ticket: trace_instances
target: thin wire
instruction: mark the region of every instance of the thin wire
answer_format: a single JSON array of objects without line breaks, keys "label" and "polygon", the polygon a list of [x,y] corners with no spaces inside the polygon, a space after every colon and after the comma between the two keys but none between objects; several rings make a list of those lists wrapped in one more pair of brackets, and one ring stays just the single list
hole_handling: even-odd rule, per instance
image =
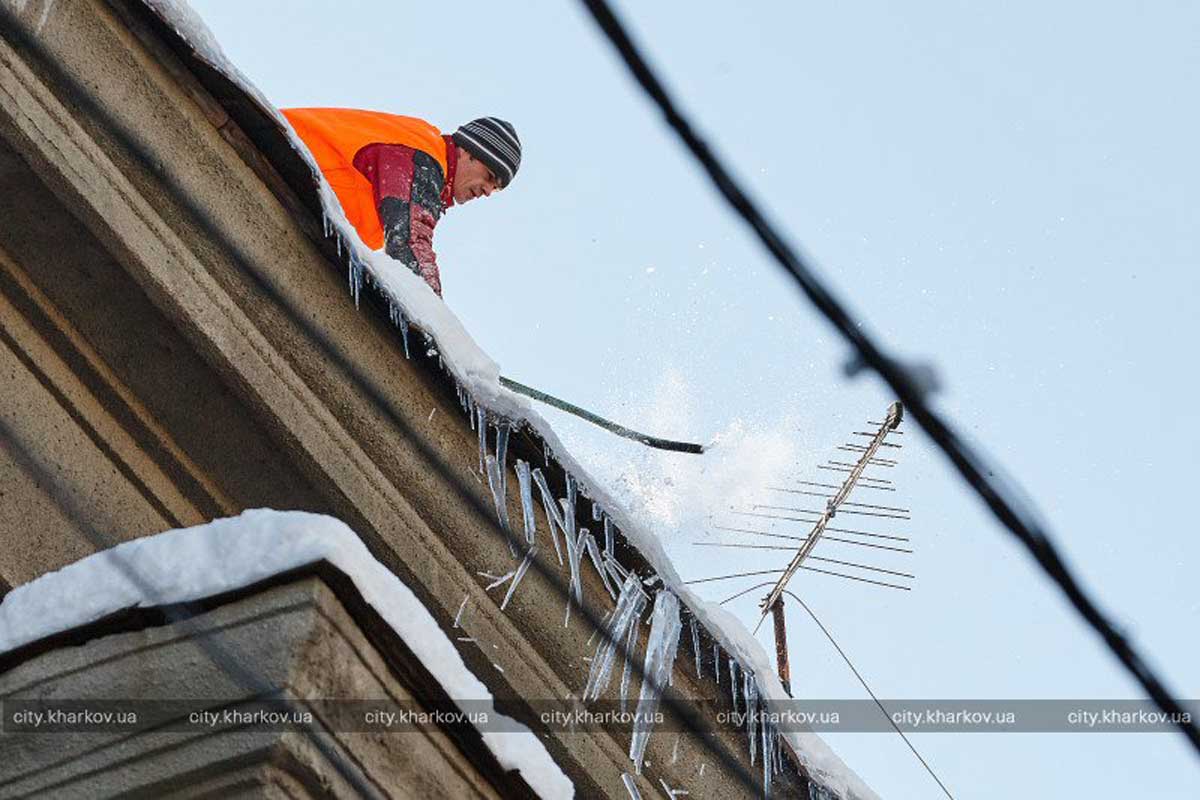
[{"label": "thin wire", "polygon": [[769,581],[757,584],[749,588],[739,592],[723,600],[719,601],[718,605],[722,605],[760,588],[767,586],[773,586],[776,581]]},{"label": "thin wire", "polygon": [[[807,537],[766,532],[749,529],[738,528],[716,525],[712,525],[713,530],[753,534],[755,535],[792,540],[803,542]],[[900,536],[874,533],[850,529],[827,527],[826,530],[836,532],[903,542],[909,542],[910,538]],[[837,542],[842,540],[833,539]]]},{"label": "thin wire", "polygon": [[[834,471],[842,473],[850,473],[853,469],[834,465],[824,464],[820,464],[816,468],[830,471]],[[892,480],[863,475],[859,477],[859,481],[872,481],[884,484],[893,484]]]},{"label": "thin wire", "polygon": [[[809,485],[827,488],[837,490],[841,488],[840,486],[810,481],[798,480],[796,484],[803,485]],[[893,488],[881,486],[865,485],[860,483],[855,486],[855,490],[860,488],[894,492],[897,491]]]},{"label": "thin wire", "polygon": [[954,800],[953,796],[945,785],[895,722],[892,716],[878,698],[830,632],[809,607],[794,593],[786,589],[783,591],[800,604],[822,631],[878,707],[893,728],[903,740],[925,769],[950,800]]},{"label": "thin wire", "polygon": [[839,577],[880,586],[907,591],[911,591],[911,587],[876,580],[822,569],[804,564],[799,567],[805,570],[827,575]]},{"label": "thin wire", "polygon": [[641,86],[656,103],[670,125],[707,172],[715,186],[797,284],[808,299],[853,347],[860,362],[881,375],[910,413],[1000,521],[1023,543],[1040,566],[1154,701],[1169,716],[1200,756],[1200,729],[1145,660],[1099,610],[1061,558],[1044,525],[1037,519],[1033,508],[995,477],[1000,471],[960,437],[925,400],[925,393],[902,364],[889,356],[866,334],[871,327],[854,318],[819,280],[814,271],[768,221],[685,118],[645,60],[605,0],[581,0]]},{"label": "thin wire", "polygon": [[[893,547],[873,543],[842,539],[837,537],[822,537],[823,540],[849,544],[856,546],[865,547],[909,554],[914,552],[910,549]],[[809,520],[805,520],[792,517],[787,517],[764,514],[757,514],[753,512],[733,512],[736,513],[742,513],[746,515],[772,519],[810,522]],[[867,535],[882,536],[876,534],[859,534],[862,535]],[[827,530],[834,530],[828,527]]]},{"label": "thin wire", "polygon": [[779,569],[775,570],[761,570],[748,572],[736,573],[728,575],[702,578],[684,581],[685,585],[697,584],[727,580],[751,576],[757,576],[767,574],[776,574],[781,573],[785,570]]},{"label": "thin wire", "polygon": [[[906,521],[910,521],[911,517],[901,514],[895,514],[872,511],[860,511],[845,509],[838,509],[838,513],[842,514],[873,517]],[[759,508],[771,510],[777,510],[801,513],[815,514],[819,516],[821,512],[815,510],[802,508],[780,506],[771,504],[754,504],[751,508]]]},{"label": "thin wire", "polygon": [[[827,531],[835,532],[902,542],[911,542],[910,538],[901,536],[874,533],[850,529],[845,529],[834,527],[826,527]],[[714,525],[712,529],[734,532],[750,533],[759,535],[803,541],[808,537],[761,532],[747,529],[730,528]],[[832,539],[836,541],[843,541],[838,539]]]},{"label": "thin wire", "polygon": [[[825,541],[848,544],[854,546],[908,554],[912,554],[914,550],[872,543],[843,539],[838,537],[826,536],[820,540]],[[793,553],[796,548],[779,546],[695,542],[694,545],[698,546],[761,549],[785,550]],[[798,541],[807,541],[807,536]],[[761,534],[765,535],[780,536],[769,534]]]},{"label": "thin wire", "polygon": [[[915,575],[898,571],[881,568],[855,562],[851,562],[825,557],[810,555],[806,560],[811,560],[847,566],[880,573],[915,579]],[[756,575],[780,573],[787,571],[780,569],[738,573],[686,581],[685,584],[709,582]]]}]

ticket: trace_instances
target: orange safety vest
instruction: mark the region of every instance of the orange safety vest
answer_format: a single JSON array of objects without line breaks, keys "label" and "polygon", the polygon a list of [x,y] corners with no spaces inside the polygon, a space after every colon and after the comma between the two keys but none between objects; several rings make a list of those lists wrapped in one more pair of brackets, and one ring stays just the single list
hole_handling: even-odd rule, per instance
[{"label": "orange safety vest", "polygon": [[405,145],[428,154],[438,162],[445,176],[448,170],[446,142],[437,128],[420,119],[372,111],[331,108],[281,109],[284,115],[312,153],[319,167],[339,200],[350,223],[354,226],[363,242],[372,249],[380,249],[384,243],[384,231],[375,205],[372,184],[353,165],[354,158],[363,147],[376,143]]}]

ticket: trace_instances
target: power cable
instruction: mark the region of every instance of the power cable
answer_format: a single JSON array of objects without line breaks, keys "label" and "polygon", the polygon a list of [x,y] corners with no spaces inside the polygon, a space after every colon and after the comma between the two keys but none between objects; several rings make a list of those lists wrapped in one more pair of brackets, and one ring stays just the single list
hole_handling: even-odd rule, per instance
[{"label": "power cable", "polygon": [[1022,542],[1050,579],[1060,588],[1073,606],[1160,709],[1166,713],[1200,756],[1200,729],[1145,660],[1099,610],[1065,563],[1029,504],[1014,496],[1014,490],[993,477],[999,472],[957,434],[926,401],[925,392],[905,366],[889,356],[867,335],[865,326],[855,319],[817,278],[814,271],[766,218],[678,109],[605,0],[581,0],[637,81],[661,110],[667,122],[706,171],[720,193],[755,233],[774,258],[795,280],[801,291],[851,345],[861,363],[879,374],[947,458],[1003,524]]}]

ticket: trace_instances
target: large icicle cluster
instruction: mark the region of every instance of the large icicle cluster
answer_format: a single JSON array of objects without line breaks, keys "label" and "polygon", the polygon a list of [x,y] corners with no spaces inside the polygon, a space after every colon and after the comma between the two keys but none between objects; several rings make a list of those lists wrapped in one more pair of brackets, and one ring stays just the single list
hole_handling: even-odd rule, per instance
[{"label": "large icicle cluster", "polygon": [[676,655],[681,627],[678,598],[668,590],[662,590],[656,595],[649,637],[646,648],[641,691],[634,722],[634,730],[630,747],[630,756],[636,771],[640,774],[646,746],[653,727],[653,719],[663,691],[670,681]]},{"label": "large icicle cluster", "polygon": [[[615,657],[622,644],[631,639],[631,632],[635,633],[647,598],[636,575],[630,574],[623,585],[616,606],[609,619],[605,637],[599,644],[591,662],[591,668],[587,684],[582,695],[584,702],[595,701],[608,686]],[[626,647],[625,654],[630,652]],[[628,662],[627,656],[623,661]]]},{"label": "large icicle cluster", "polygon": [[[518,458],[513,465],[520,495],[522,535],[513,529],[508,512],[507,449],[514,423],[490,412],[459,385],[458,398],[478,437],[480,470],[487,480],[499,526],[506,536],[512,557],[520,559],[518,566],[498,576],[486,574],[488,590],[509,584],[499,607],[506,610],[537,553],[533,490],[536,486],[557,560],[569,575],[566,619],[569,623],[571,606],[584,603],[583,562],[590,562],[615,606],[608,614],[603,635],[591,657],[589,675],[580,697],[584,703],[596,701],[609,688],[618,658],[622,666],[619,693],[621,709],[627,710],[630,681],[636,663],[640,623],[651,598],[646,587],[664,583],[657,573],[644,578],[622,564],[615,553],[617,527],[598,502],[591,501],[591,519],[600,524],[604,534],[603,550],[590,530],[578,525],[581,492],[576,477],[564,468],[565,497],[557,497],[543,469]],[[631,733],[630,756],[636,774],[640,774],[662,691],[670,684],[683,627],[679,596],[664,585],[654,593],[650,631],[643,656],[641,688]],[[751,764],[761,757],[764,792],[769,794],[772,776],[783,764],[776,732],[759,721],[759,684],[753,670],[743,668],[735,656],[724,654],[715,640],[712,649],[713,675],[719,685],[722,659],[727,660],[733,709],[743,711]],[[689,612],[687,621],[697,678],[704,678],[704,662],[699,618]]]}]

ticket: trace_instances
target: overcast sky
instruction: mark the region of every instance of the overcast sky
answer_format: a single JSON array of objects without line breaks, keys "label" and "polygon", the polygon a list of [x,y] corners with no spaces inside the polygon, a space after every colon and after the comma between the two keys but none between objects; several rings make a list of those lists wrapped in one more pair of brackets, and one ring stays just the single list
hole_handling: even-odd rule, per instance
[{"label": "overcast sky", "polygon": [[[659,2],[619,5],[685,108],[841,296],[897,356],[936,363],[945,384],[939,406],[1016,477],[1043,511],[1072,567],[1182,697],[1200,697],[1200,594],[1195,579],[1200,543],[1188,500],[1197,479],[1196,345],[1200,340],[1199,138],[1200,10],[1194,3],[764,3]],[[696,549],[694,541],[718,542],[729,508],[772,502],[767,484],[820,476],[815,467],[893,400],[875,380],[842,377],[847,350],[724,207],[574,2],[431,3],[192,0],[234,63],[278,106],[345,105],[421,116],[448,130],[477,115],[497,115],[515,123],[524,144],[524,166],[508,191],[446,214],[435,235],[446,301],[506,374],[653,434],[720,443],[704,457],[653,454],[558,414],[547,414],[577,457],[618,490],[661,535],[685,578],[783,566],[787,552]],[[817,553],[916,574],[910,593],[804,573],[792,585],[834,633],[881,698],[1130,698],[1142,696],[1027,557],[991,519],[917,429],[906,425],[895,500],[913,510],[914,521],[873,530],[912,536],[912,556],[822,544]],[[957,797],[1196,797],[1200,765],[1178,734],[916,735],[912,739]],[[885,798],[934,797],[939,791],[896,736],[829,736],[839,754]],[[862,689],[809,619],[789,616],[794,688],[799,696],[860,698]],[[751,583],[708,584],[703,595],[718,600]],[[760,591],[729,607],[751,622]]]}]

